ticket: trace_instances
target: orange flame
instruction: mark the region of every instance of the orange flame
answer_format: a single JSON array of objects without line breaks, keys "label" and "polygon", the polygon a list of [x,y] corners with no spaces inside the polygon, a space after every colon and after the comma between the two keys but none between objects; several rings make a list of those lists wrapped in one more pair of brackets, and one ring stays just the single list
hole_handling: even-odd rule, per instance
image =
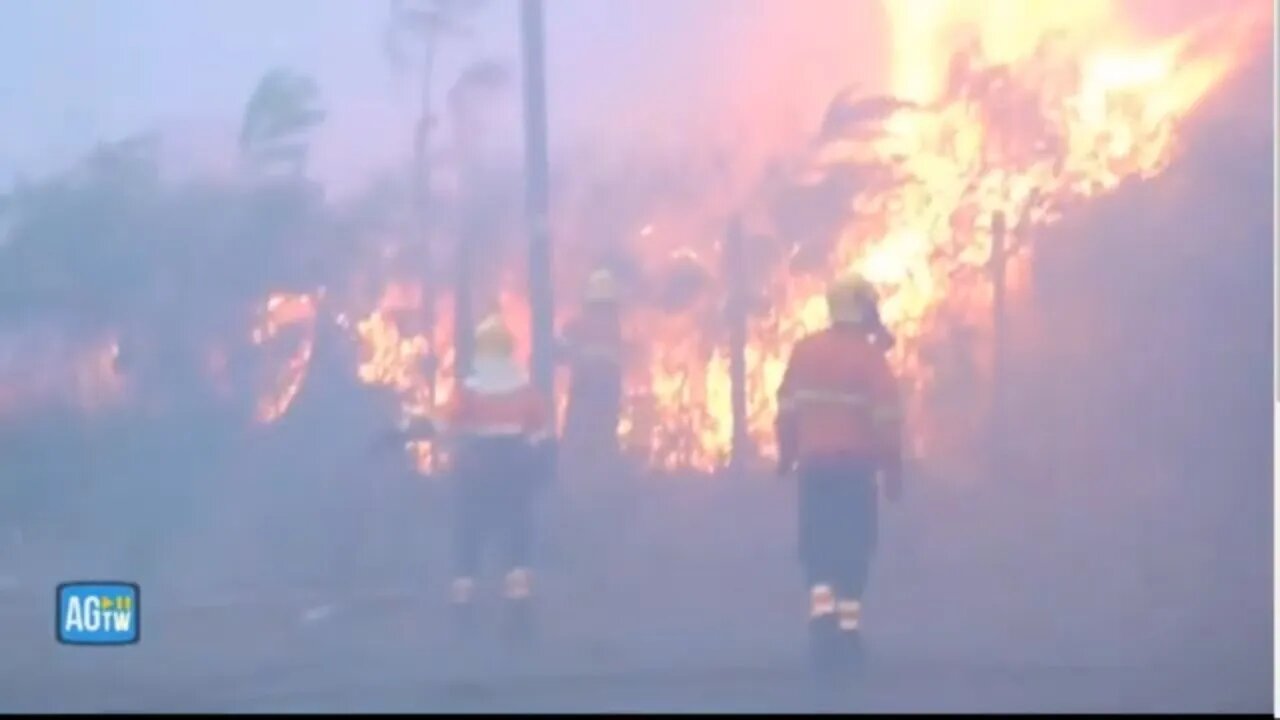
[{"label": "orange flame", "polygon": [[[748,434],[761,458],[773,457],[774,394],[793,343],[827,323],[822,293],[826,281],[843,270],[858,270],[878,287],[884,320],[899,339],[891,356],[918,409],[943,382],[948,362],[982,364],[954,346],[958,333],[981,339],[989,320],[993,217],[1006,219],[1010,291],[1016,295],[1025,281],[1027,253],[1039,228],[1056,220],[1076,202],[1162,172],[1177,154],[1179,125],[1252,49],[1259,28],[1271,24],[1261,0],[1238,3],[1234,11],[1174,37],[1147,42],[1125,23],[1117,3],[1101,0],[1039,2],[1032,0],[886,0],[883,5],[892,49],[888,110],[842,127],[826,127],[807,153],[793,162],[791,186],[812,185],[852,170],[862,182],[847,194],[846,211],[818,270],[796,270],[790,261],[811,250],[793,246],[791,257],[773,258],[754,289],[766,298],[751,318],[746,349]],[[631,303],[628,323],[633,353],[626,372],[626,400],[618,431],[623,444],[653,468],[713,470],[725,462],[732,445],[730,354],[722,330],[726,279],[718,264],[723,217],[735,211],[732,200],[716,195],[705,208],[656,207],[628,241],[640,277],[672,279],[656,303]],[[449,399],[453,385],[452,298],[440,297],[434,342],[426,335],[422,288],[412,282],[387,283],[375,308],[356,321],[338,317],[360,344],[359,380],[392,391],[405,418],[427,416]],[[281,325],[315,322],[310,296],[275,297],[269,304],[263,339]],[[264,415],[279,418],[303,380],[311,345],[307,338],[288,368]],[[507,281],[496,306],[520,334],[520,352],[528,353],[528,305]],[[917,450],[930,435],[916,415]],[[429,444],[411,446],[424,470]],[[556,229],[572,243],[575,230]],[[563,387],[556,400],[563,422]]]},{"label": "orange flame", "polygon": [[256,415],[259,422],[271,423],[284,416],[299,393],[305,380],[315,342],[316,299],[312,294],[276,293],[269,297],[263,307],[259,324],[252,330],[251,339],[254,344],[260,346],[275,344],[290,328],[300,335],[294,342],[295,349],[269,383],[271,389],[259,398]]},{"label": "orange flame", "polygon": [[[747,349],[749,433],[761,455],[773,456],[774,394],[793,342],[826,324],[823,284],[842,270],[860,271],[880,289],[884,319],[900,339],[892,358],[918,402],[935,378],[925,341],[942,339],[946,325],[981,331],[987,325],[990,289],[986,274],[992,251],[991,219],[999,212],[1008,220],[1011,291],[1025,278],[1025,252],[1037,226],[1052,222],[1075,201],[1110,190],[1129,178],[1150,178],[1166,168],[1177,150],[1176,127],[1235,66],[1248,46],[1237,41],[1259,26],[1259,3],[1182,35],[1143,47],[1125,31],[1115,4],[1107,2],[1042,3],[1025,0],[893,0],[884,4],[894,45],[890,92],[903,105],[877,122],[825,137],[797,174],[806,182],[820,181],[838,169],[872,165],[892,171],[869,180],[849,202],[850,212],[822,271],[799,275],[776,266],[767,291],[770,309],[753,323]],[[648,367],[629,378],[630,405],[619,432],[645,450],[652,465],[712,470],[728,456],[731,432],[727,350],[685,316],[638,319],[650,341]],[[647,231],[638,252],[652,245]]]}]

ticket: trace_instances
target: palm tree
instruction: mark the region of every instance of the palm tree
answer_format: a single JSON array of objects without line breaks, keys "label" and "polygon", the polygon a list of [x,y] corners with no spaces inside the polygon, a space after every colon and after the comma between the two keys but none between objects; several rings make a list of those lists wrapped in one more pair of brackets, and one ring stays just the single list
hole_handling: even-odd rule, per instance
[{"label": "palm tree", "polygon": [[324,121],[326,113],[320,106],[319,89],[314,80],[308,76],[285,69],[274,69],[265,74],[259,82],[245,108],[239,140],[239,146],[242,156],[254,170],[267,173],[282,171],[296,177],[304,173],[308,149],[309,133]]},{"label": "palm tree", "polygon": [[486,213],[482,206],[478,178],[478,143],[482,141],[481,116],[484,97],[505,87],[509,80],[506,66],[490,60],[475,62],[463,70],[448,94],[458,167],[465,199],[461,208],[461,225],[456,248],[454,312],[454,330],[455,372],[465,374],[470,370],[473,350],[472,339],[474,290],[473,283],[474,246],[484,229],[481,224]]},{"label": "palm tree", "polygon": [[[435,118],[431,108],[433,71],[436,52],[441,40],[450,37],[460,37],[469,34],[467,22],[484,5],[484,0],[390,0],[390,10],[385,41],[385,46],[393,67],[400,68],[406,66],[405,45],[410,42],[416,43],[422,55],[420,74],[420,109],[413,140],[412,204],[416,234],[421,243],[420,251],[428,278],[424,288],[424,312],[426,316],[426,330],[433,356],[436,349],[436,320],[434,276],[435,272],[430,243],[427,234],[430,192],[430,168],[427,162],[429,135],[435,124]],[[436,373],[432,370],[429,374],[428,401],[434,405]]]}]

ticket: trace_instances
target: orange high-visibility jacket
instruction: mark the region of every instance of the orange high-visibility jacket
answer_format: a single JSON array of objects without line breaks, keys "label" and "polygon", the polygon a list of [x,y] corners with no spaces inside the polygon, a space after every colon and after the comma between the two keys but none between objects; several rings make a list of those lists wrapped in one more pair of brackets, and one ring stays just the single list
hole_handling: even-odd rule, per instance
[{"label": "orange high-visibility jacket", "polygon": [[587,307],[565,330],[565,341],[574,365],[577,369],[604,370],[615,370],[621,364],[623,348],[621,325],[616,309],[608,309]]},{"label": "orange high-visibility jacket", "polygon": [[455,390],[448,409],[447,424],[454,434],[464,437],[522,437],[532,442],[540,442],[551,435],[551,414],[546,401],[538,391],[526,381],[489,384],[474,382],[469,378]]},{"label": "orange high-visibility jacket", "polygon": [[777,428],[780,453],[784,462],[848,458],[868,460],[895,467],[901,458],[901,411],[897,382],[889,366],[882,346],[861,329],[838,326],[804,337],[794,348],[778,392]]}]

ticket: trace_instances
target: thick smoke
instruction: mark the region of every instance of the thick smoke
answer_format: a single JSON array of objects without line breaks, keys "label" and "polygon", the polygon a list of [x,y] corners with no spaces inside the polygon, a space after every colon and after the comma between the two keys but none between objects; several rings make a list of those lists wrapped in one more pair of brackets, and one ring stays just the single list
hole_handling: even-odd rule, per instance
[{"label": "thick smoke", "polygon": [[[415,223],[407,161],[419,108],[408,102],[394,122],[360,121],[323,83],[240,109],[240,125],[275,129],[239,146],[227,131],[220,173],[167,172],[166,143],[148,135],[102,146],[63,172],[28,179],[0,198],[0,710],[269,710],[814,709],[820,702],[804,675],[805,597],[795,560],[794,486],[764,469],[714,475],[639,463],[602,478],[564,473],[541,499],[537,585],[543,622],[540,646],[524,657],[490,642],[452,646],[445,622],[452,507],[447,477],[429,477],[388,432],[417,402],[432,360],[423,341],[422,287],[441,290],[438,335],[452,339],[460,254],[472,254],[473,317],[522,298],[524,246],[518,129],[519,70],[512,48],[439,73],[439,135],[424,154],[433,167],[431,217]],[[928,421],[965,426],[939,462],[910,467],[905,504],[887,509],[866,612],[872,665],[855,693],[829,701],[867,711],[1263,710],[1271,697],[1272,245],[1274,77],[1264,57],[1209,95],[1180,130],[1174,162],[1161,174],[1073,204],[1057,223],[1032,232],[1008,310],[1004,373],[994,379],[954,358]],[[586,272],[607,264],[642,311],[638,345],[652,344],[660,321],[700,348],[724,345],[718,247],[736,210],[749,206],[770,218],[772,235],[748,235],[746,270],[753,317],[768,315],[770,270],[821,268],[856,188],[878,182],[854,164],[817,185],[796,182],[794,169],[820,141],[846,132],[852,119],[888,110],[885,17],[873,3],[722,0],[616,3],[547,3],[559,316],[575,308]],[[85,576],[143,583],[144,643],[109,655],[56,647],[49,636],[49,597],[56,582]],[[1232,3],[1141,1],[1127,10],[1160,37]],[[396,160],[336,191],[324,172],[365,151]],[[933,339],[942,356],[969,342],[982,365],[990,334]],[[488,7],[512,31],[515,4]],[[995,382],[1005,400],[998,419],[990,408]]]}]

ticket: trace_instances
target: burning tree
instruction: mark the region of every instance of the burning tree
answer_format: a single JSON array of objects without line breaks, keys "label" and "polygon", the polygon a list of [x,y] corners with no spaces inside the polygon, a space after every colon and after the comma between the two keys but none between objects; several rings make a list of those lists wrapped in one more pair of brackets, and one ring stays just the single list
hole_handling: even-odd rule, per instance
[{"label": "burning tree", "polygon": [[[732,285],[724,274],[726,226],[734,215],[745,219],[743,257],[729,264],[747,275],[749,313],[743,355],[745,434],[762,459],[772,457],[774,394],[788,350],[799,337],[825,323],[822,291],[826,280],[845,269],[858,269],[880,288],[885,319],[900,340],[892,358],[909,385],[916,454],[935,457],[975,440],[965,429],[982,426],[990,377],[992,219],[1002,215],[1007,225],[1004,258],[1009,305],[1024,302],[1029,258],[1044,229],[1093,198],[1161,174],[1179,150],[1178,131],[1205,95],[1248,55],[1264,22],[1253,3],[1170,38],[1151,41],[1128,31],[1114,8],[1095,3],[1076,11],[1019,17],[1017,40],[999,17],[974,4],[920,7],[886,4],[894,55],[887,94],[840,93],[804,153],[777,164],[744,199],[708,190],[724,186],[720,152],[686,152],[671,160],[654,154],[608,166],[597,160],[559,165],[552,231],[561,239],[556,276],[572,287],[601,261],[619,268],[629,301],[630,334],[638,339],[627,373],[622,440],[650,468],[710,471],[726,463],[733,444],[734,354],[724,310]],[[412,413],[431,412],[417,381],[386,369],[413,367],[429,346],[386,316],[361,330],[364,343],[397,350],[377,361]],[[501,306],[518,329],[529,313],[516,276],[504,264]],[[384,307],[418,306],[421,297],[402,284],[382,297]],[[448,397],[447,372],[435,401]]]},{"label": "burning tree", "polygon": [[[327,237],[334,227],[310,186],[294,181],[256,188],[202,180],[183,184],[161,182],[156,144],[133,142],[103,147],[64,175],[19,189],[14,195],[9,242],[3,247],[4,310],[9,317],[41,318],[112,348],[110,382],[130,390],[116,395],[140,410],[157,411],[163,406],[181,407],[227,397],[233,388],[254,387],[252,343],[262,342],[282,325],[297,323],[299,312],[274,319],[267,330],[254,333],[249,327],[259,306],[269,313],[280,312],[280,292],[307,297],[325,283],[317,256],[341,257]],[[298,302],[308,308],[312,299]]]},{"label": "burning tree", "polygon": [[[444,39],[466,35],[469,30],[467,22],[484,4],[478,0],[391,0],[386,37],[386,49],[394,67],[402,67],[405,63],[403,48],[406,40],[415,42],[422,53],[420,72],[420,111],[413,137],[412,191],[410,205],[413,219],[414,249],[422,264],[428,281],[423,292],[427,360],[436,366],[442,353],[437,350],[436,307],[436,280],[441,274],[434,259],[433,244],[428,236],[431,217],[432,172],[429,161],[431,133],[438,121],[432,109],[434,65],[439,46]],[[427,373],[427,396],[430,404],[435,404],[437,368],[433,366]]]}]

